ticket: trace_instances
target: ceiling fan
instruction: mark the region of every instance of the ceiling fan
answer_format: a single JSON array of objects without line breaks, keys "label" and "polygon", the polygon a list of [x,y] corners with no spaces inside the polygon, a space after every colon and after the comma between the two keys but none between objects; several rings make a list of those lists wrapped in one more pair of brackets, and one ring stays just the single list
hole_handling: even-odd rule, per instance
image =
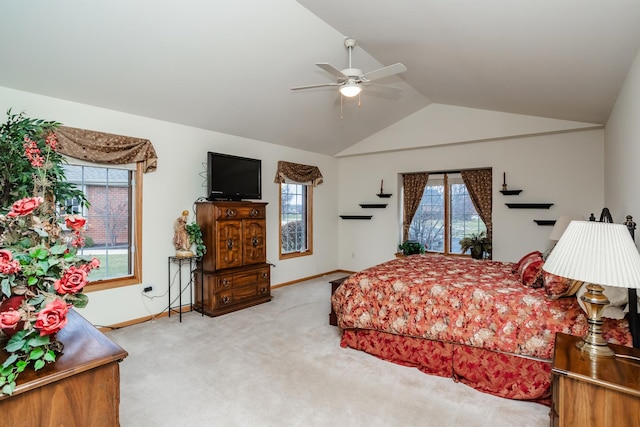
[{"label": "ceiling fan", "polygon": [[339,70],[330,64],[326,63],[316,63],[315,65],[336,77],[337,81],[333,83],[325,83],[293,87],[290,89],[293,91],[332,86],[338,86],[341,94],[346,97],[353,97],[357,95],[362,91],[363,87],[372,83],[377,80],[392,76],[407,71],[407,69],[403,64],[399,63],[387,66],[365,73],[361,70],[356,68],[352,68],[351,59],[352,51],[358,42],[352,38],[345,38],[344,44],[348,51],[348,69]]}]

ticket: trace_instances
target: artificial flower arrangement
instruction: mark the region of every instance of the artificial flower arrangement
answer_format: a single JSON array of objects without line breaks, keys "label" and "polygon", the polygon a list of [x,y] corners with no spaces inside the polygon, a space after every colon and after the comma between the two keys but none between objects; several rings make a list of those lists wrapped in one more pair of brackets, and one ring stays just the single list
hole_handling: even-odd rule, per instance
[{"label": "artificial flower arrangement", "polygon": [[[0,205],[0,227],[0,328],[3,333],[4,349],[8,355],[0,367],[0,386],[2,393],[13,394],[19,374],[31,365],[36,371],[55,361],[64,348],[55,335],[66,326],[69,307],[85,307],[89,299],[82,291],[87,283],[90,271],[100,265],[98,258],[86,259],[78,256],[78,249],[84,245],[83,231],[87,222],[81,215],[66,215],[54,204],[55,197],[72,195],[86,202],[81,192],[66,183],[61,165],[65,160],[56,150],[57,140],[53,131],[58,124],[25,118],[21,115],[10,115],[8,122],[0,127],[0,140],[2,155],[13,155],[12,163],[1,166],[22,175],[23,179],[16,181],[15,176],[7,177],[6,170],[2,176],[5,193],[23,196],[30,186],[32,194],[18,199],[9,206]],[[67,229],[63,230],[63,222]]]}]

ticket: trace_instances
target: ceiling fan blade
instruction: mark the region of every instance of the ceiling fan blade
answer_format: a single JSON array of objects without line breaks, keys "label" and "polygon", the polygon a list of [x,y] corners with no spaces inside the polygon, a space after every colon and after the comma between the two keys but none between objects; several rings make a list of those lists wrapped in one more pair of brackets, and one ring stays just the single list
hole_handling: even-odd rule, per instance
[{"label": "ceiling fan blade", "polygon": [[337,83],[324,83],[322,84],[318,84],[293,87],[289,89],[293,91],[300,90],[309,89],[323,87],[335,86],[339,86],[341,84]]},{"label": "ceiling fan blade", "polygon": [[322,69],[339,78],[345,79],[349,76],[347,76],[339,70],[330,64],[326,63],[316,63],[315,65]]},{"label": "ceiling fan blade", "polygon": [[388,66],[377,69],[364,74],[361,78],[364,80],[372,81],[395,75],[403,72],[407,71],[407,67],[400,63],[396,63]]}]

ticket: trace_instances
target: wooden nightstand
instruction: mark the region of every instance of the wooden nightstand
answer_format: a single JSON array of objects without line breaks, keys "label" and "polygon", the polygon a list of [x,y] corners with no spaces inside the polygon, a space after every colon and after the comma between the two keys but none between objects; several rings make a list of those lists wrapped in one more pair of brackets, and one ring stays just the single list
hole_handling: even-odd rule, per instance
[{"label": "wooden nightstand", "polygon": [[[328,282],[330,283],[332,288],[331,291],[331,295],[334,295],[333,294],[337,289],[349,276],[347,276]],[[330,302],[331,308],[331,310],[329,316],[329,324],[333,326],[337,326],[337,316],[335,312],[331,303]]]},{"label": "wooden nightstand", "polygon": [[609,345],[616,354],[616,358],[602,358],[594,360],[577,348],[576,344],[582,338],[559,333],[556,337],[552,370],[552,393],[551,426],[605,427],[640,426],[640,350],[617,345]]}]

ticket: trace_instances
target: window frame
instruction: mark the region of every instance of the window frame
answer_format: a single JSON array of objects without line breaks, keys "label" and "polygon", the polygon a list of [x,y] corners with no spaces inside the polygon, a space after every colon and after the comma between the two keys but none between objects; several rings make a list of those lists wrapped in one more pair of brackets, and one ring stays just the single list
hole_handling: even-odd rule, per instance
[{"label": "window frame", "polygon": [[[131,274],[122,277],[103,279],[89,282],[84,288],[84,292],[89,292],[98,291],[139,284],[142,283],[142,220],[143,162],[137,162],[133,171],[133,183],[132,187],[133,197],[131,197],[129,202],[134,204],[130,211],[133,216],[132,225],[133,231],[131,235],[132,240],[131,245],[133,253],[132,257],[133,267]],[[67,159],[69,165],[93,167],[112,168],[118,168],[118,165],[104,164],[70,158]]]},{"label": "window frame", "polygon": [[[281,260],[313,255],[313,186],[294,182],[279,183],[279,202],[278,225],[279,258]],[[300,251],[283,254],[282,249],[282,211],[283,207],[282,200],[282,192],[283,188],[282,186],[287,184],[302,185],[306,187],[306,220],[307,242],[307,249],[303,252]]]}]

